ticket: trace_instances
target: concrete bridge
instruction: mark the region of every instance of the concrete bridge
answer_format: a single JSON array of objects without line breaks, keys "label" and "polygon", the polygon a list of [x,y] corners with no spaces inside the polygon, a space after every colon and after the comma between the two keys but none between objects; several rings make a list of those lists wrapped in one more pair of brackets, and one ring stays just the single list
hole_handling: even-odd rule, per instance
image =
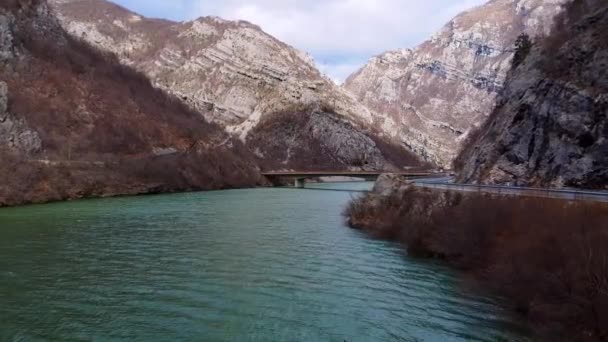
[{"label": "concrete bridge", "polygon": [[358,178],[370,181],[375,181],[381,174],[389,173],[412,179],[433,177],[437,177],[438,174],[426,171],[396,171],[398,172],[392,171],[272,171],[268,172],[262,172],[262,175],[272,180],[281,178],[292,179],[294,180],[294,187],[299,188],[304,188],[307,179],[325,177],[345,177]]},{"label": "concrete bridge", "polygon": [[538,197],[563,199],[568,200],[584,200],[602,202],[608,202],[608,191],[603,190],[561,189],[537,188],[511,186],[466,184],[457,184],[453,183],[453,178],[447,173],[441,173],[429,171],[403,171],[399,172],[389,171],[306,171],[302,172],[296,171],[273,171],[261,173],[269,179],[285,178],[294,180],[294,186],[298,188],[304,188],[306,179],[324,177],[333,177],[337,176],[359,178],[374,182],[381,175],[387,173],[396,174],[413,181],[413,185],[417,187],[444,190],[463,192],[475,192],[496,194],[500,195]]}]

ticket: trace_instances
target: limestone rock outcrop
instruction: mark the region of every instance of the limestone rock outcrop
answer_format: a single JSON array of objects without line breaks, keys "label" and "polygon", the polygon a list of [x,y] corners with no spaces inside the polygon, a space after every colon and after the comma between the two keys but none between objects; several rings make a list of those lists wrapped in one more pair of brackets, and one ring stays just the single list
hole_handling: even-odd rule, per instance
[{"label": "limestone rock outcrop", "polygon": [[4,82],[0,81],[0,146],[5,146],[22,154],[29,155],[40,151],[42,145],[41,140],[37,132],[29,128],[23,119],[18,119],[9,114],[8,109],[8,85]]},{"label": "limestone rock outcrop", "polygon": [[[150,78],[156,87],[176,96],[191,107],[203,113],[208,121],[216,123],[245,142],[251,139],[258,141],[267,135],[249,137],[250,132],[261,132],[254,129],[268,116],[278,113],[299,113],[301,108],[332,108],[331,119],[349,121],[352,136],[362,134],[380,136],[370,130],[374,115],[351,95],[319,72],[310,56],[272,37],[253,24],[243,21],[229,21],[214,17],[205,17],[185,22],[175,22],[146,18],[105,0],[50,0],[62,24],[68,32],[103,50],[115,53],[124,64],[134,67]],[[362,155],[368,152],[353,145],[348,148]],[[398,163],[385,156],[382,164],[387,165]],[[341,158],[329,154],[326,163]],[[268,161],[290,164],[293,159]],[[381,146],[374,146],[375,153],[382,154]],[[408,159],[408,153],[403,149],[404,158]],[[331,146],[332,142],[321,142]]]},{"label": "limestone rock outcrop", "polygon": [[583,0],[572,4],[560,19],[558,27],[554,33],[546,39],[539,41],[524,62],[510,76],[497,107],[486,124],[481,127],[457,161],[460,181],[480,183],[608,189],[608,68],[608,4],[599,0]]},{"label": "limestone rock outcrop", "polygon": [[442,30],[416,48],[391,51],[371,59],[368,64],[347,79],[344,87],[374,112],[373,124],[390,137],[397,140],[427,160],[449,167],[469,132],[482,124],[495,106],[497,94],[502,88],[512,60],[514,43],[518,35],[524,32],[533,37],[548,35],[554,18],[568,0],[491,0],[486,4],[462,13],[449,22]]},{"label": "limestone rock outcrop", "polygon": [[[0,146],[5,146],[18,152],[24,154],[31,154],[37,152],[41,149],[41,141],[38,133],[27,126],[25,120],[13,117],[8,111],[9,91],[7,83],[0,79]],[[13,18],[6,16],[0,16],[0,67],[9,59],[13,57],[14,50],[13,37],[11,27]]]},{"label": "limestone rock outcrop", "polygon": [[[381,140],[358,131],[349,120],[341,119],[333,113],[320,110],[303,111],[292,113],[279,113],[267,116],[254,128],[248,136],[246,144],[259,157],[266,169],[279,170],[294,168],[300,170],[310,169],[310,165],[315,165],[317,170],[342,170],[346,169],[373,170],[389,170],[407,167],[413,165],[419,165],[419,160],[415,156],[406,154],[397,147],[383,144]],[[392,160],[392,164],[387,164],[386,158]]]}]

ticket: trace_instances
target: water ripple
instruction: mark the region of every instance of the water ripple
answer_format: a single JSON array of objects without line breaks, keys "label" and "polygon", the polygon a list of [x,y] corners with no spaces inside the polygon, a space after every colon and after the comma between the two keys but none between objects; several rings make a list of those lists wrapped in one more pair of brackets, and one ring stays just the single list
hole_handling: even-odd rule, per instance
[{"label": "water ripple", "polygon": [[241,341],[526,341],[525,329],[498,308],[494,300],[463,292],[451,270],[435,263],[406,258],[398,245],[370,239],[344,226],[340,213],[350,197],[347,192],[286,191],[275,189],[260,189],[97,200],[0,210],[0,340],[178,340]]}]

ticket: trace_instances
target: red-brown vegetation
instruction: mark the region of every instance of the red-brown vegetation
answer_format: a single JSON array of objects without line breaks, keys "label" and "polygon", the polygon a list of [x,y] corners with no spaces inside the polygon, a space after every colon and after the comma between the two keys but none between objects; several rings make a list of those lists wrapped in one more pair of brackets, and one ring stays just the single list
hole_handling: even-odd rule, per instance
[{"label": "red-brown vegetation", "polygon": [[479,286],[507,299],[517,311],[525,315],[538,327],[542,336],[555,336],[564,332],[571,333],[574,340],[608,340],[608,234],[608,204],[592,202],[569,202],[561,200],[524,197],[503,197],[473,193],[445,192],[411,188],[384,198],[373,194],[353,201],[344,213],[352,226],[366,231],[379,238],[401,241],[412,255],[441,258],[471,274]]},{"label": "red-brown vegetation", "polygon": [[163,156],[147,156],[138,158],[110,156],[103,161],[55,161],[49,162],[28,159],[9,151],[0,150],[0,178],[0,207],[34,203],[43,203],[61,200],[111,196],[210,190],[245,187],[249,187],[262,182],[253,165],[248,164],[250,156],[239,155],[228,149],[214,149]]},{"label": "red-brown vegetation", "polygon": [[[96,196],[213,189],[232,187],[254,186],[259,180],[258,168],[252,155],[240,141],[233,140],[219,127],[205,121],[201,113],[194,111],[178,100],[153,86],[147,77],[129,67],[122,65],[114,55],[104,53],[66,34],[52,19],[37,17],[36,6],[40,1],[17,0],[2,4],[0,8],[10,10],[16,18],[13,29],[15,58],[6,61],[0,70],[0,78],[8,84],[8,112],[12,117],[23,121],[41,137],[42,149],[31,155],[6,149],[0,151],[0,206]],[[162,156],[154,154],[157,149],[175,151]]]}]

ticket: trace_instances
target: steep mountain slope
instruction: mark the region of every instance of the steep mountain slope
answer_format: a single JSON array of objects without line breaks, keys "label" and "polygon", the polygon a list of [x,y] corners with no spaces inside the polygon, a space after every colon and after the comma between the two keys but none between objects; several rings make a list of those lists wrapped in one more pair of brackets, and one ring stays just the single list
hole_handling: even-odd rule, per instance
[{"label": "steep mountain slope", "polygon": [[491,0],[486,4],[460,14],[429,40],[412,50],[406,49],[392,51],[371,59],[369,63],[347,79],[344,86],[373,111],[378,113],[374,124],[389,136],[402,142],[424,158],[442,165],[449,166],[470,130],[484,122],[494,106],[496,97],[504,82],[513,53],[513,47],[517,36],[526,31],[530,36],[545,35],[550,31],[553,17],[560,12],[561,5],[568,0]]},{"label": "steep mountain slope", "polygon": [[[102,0],[51,0],[62,24],[68,32],[104,50],[114,52],[123,63],[134,67],[148,76],[157,87],[175,95],[191,107],[203,112],[208,120],[217,123],[242,139],[265,163],[290,168],[297,164],[297,157],[277,160],[278,154],[267,152],[267,145],[288,145],[288,141],[277,141],[276,137],[254,128],[267,117],[280,113],[294,116],[303,113],[310,115],[322,114],[333,118],[318,123],[327,124],[322,129],[331,132],[347,129],[354,135],[368,136],[363,145],[350,144],[348,140],[340,140],[340,145],[362,155],[373,150],[373,154],[380,157],[375,164],[368,164],[369,168],[385,168],[385,164],[405,164],[412,159],[405,151],[395,160],[386,161],[381,145],[374,144],[370,136],[377,136],[367,128],[372,124],[372,113],[349,94],[319,73],[311,57],[281,42],[262,31],[259,27],[244,21],[228,21],[215,17],[206,17],[187,22],[174,22],[145,18],[112,3]],[[325,140],[326,135],[309,135],[305,137],[318,145],[327,146],[328,157],[309,167],[317,168],[338,160],[342,166],[353,167],[345,159],[331,153],[332,142]],[[285,138],[298,141],[300,134],[292,134]]]},{"label": "steep mountain slope", "polygon": [[608,3],[598,0],[576,0],[569,8],[566,15],[559,18],[557,29],[548,39],[540,41],[527,58],[510,76],[498,105],[487,124],[483,126],[457,160],[461,181],[498,184],[561,186],[608,189]]},{"label": "steep mountain slope", "polygon": [[106,55],[70,37],[61,27],[51,13],[45,0],[12,0],[0,2],[0,161],[0,206],[7,205],[84,197],[249,186],[257,185],[260,177],[253,155],[220,128],[205,121],[203,117],[151,85],[147,78],[122,65],[112,56]]}]

